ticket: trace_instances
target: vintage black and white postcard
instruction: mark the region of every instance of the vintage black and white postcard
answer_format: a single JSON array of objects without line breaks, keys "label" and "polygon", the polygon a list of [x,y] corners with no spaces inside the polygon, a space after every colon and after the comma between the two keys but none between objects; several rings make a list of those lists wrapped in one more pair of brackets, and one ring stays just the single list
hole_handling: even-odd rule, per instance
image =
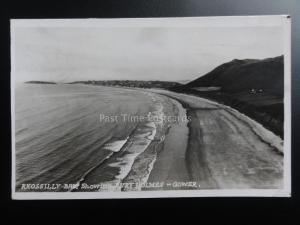
[{"label": "vintage black and white postcard", "polygon": [[11,19],[11,76],[12,142],[12,198],[17,199],[65,199],[118,198],[186,197],[226,196],[290,196],[291,182],[291,152],[290,148],[291,124],[291,56],[290,17],[284,15],[268,16],[113,19]]}]

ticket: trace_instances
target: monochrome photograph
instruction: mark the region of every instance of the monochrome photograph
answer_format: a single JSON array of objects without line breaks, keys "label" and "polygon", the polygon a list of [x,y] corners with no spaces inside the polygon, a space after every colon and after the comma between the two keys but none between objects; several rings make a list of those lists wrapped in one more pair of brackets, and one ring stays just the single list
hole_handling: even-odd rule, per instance
[{"label": "monochrome photograph", "polygon": [[12,198],[17,199],[73,199],[183,197],[248,196],[287,197],[291,196],[291,154],[290,150],[291,122],[291,95],[290,66],[291,56],[290,17],[285,15],[271,16],[253,16],[98,19],[11,19],[11,60]]}]

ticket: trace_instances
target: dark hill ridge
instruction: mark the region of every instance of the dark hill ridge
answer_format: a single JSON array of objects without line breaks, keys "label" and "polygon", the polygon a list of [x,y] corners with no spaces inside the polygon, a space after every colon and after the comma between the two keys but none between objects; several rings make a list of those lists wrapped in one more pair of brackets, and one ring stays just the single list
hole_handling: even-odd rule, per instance
[{"label": "dark hill ridge", "polygon": [[284,71],[283,56],[273,58],[269,58],[261,60],[252,59],[238,60],[236,59],[229,62],[221,65],[205,75],[185,85],[186,88],[203,87],[221,87],[222,91],[230,93],[236,93],[240,92],[249,91],[252,89],[258,90],[260,89],[265,92],[279,96],[283,96]]},{"label": "dark hill ridge", "polygon": [[224,63],[205,75],[195,80],[184,85],[178,85],[170,89],[173,91],[182,92],[210,99],[232,107],[254,119],[283,138],[283,129],[284,109],[283,105],[284,85],[284,63],[283,56],[278,56],[278,57],[259,60],[255,59],[233,60],[227,63]]}]

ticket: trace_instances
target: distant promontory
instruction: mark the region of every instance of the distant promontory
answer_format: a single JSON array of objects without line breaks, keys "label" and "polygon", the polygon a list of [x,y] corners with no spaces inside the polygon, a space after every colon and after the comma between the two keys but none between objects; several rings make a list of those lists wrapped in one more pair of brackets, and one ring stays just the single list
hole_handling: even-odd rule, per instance
[{"label": "distant promontory", "polygon": [[44,81],[28,81],[24,83],[31,84],[58,84],[54,82]]}]

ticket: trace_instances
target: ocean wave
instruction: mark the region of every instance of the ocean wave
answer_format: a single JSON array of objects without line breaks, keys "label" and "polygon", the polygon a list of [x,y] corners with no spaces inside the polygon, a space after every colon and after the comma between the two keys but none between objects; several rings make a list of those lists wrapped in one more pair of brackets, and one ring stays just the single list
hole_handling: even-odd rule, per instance
[{"label": "ocean wave", "polygon": [[[134,163],[138,155],[144,152],[155,138],[157,130],[157,124],[161,123],[160,121],[156,122],[151,121],[138,125],[132,132],[129,136],[123,139],[111,140],[104,144],[101,148],[112,152],[108,155],[97,164],[86,171],[77,183],[79,185],[85,182],[89,182],[89,176],[94,177],[99,172],[95,171],[102,166],[110,168],[117,168],[117,172],[110,181],[101,182],[102,189],[98,191],[121,191],[121,184],[123,179],[128,175],[131,170]],[[148,171],[147,175],[142,178],[142,182],[146,182],[145,178],[148,177],[152,169],[152,165],[144,165],[148,167]],[[107,186],[111,188],[109,190],[105,190],[102,188]],[[150,164],[154,165],[154,159]]]},{"label": "ocean wave", "polygon": [[101,159],[99,163],[93,166],[85,172],[82,176],[79,181],[76,182],[75,188],[69,190],[69,191],[73,191],[76,187],[77,185],[79,186],[85,179],[87,175],[88,175],[98,167],[102,165],[104,162],[112,157],[114,153],[121,151],[121,150],[126,143],[129,137],[127,137],[124,139],[117,140],[111,141],[111,140],[104,144],[103,149],[111,151],[105,158]]},{"label": "ocean wave", "polygon": [[[164,123],[163,116],[164,118],[164,108],[160,98],[159,100],[155,95],[151,93],[147,93],[152,99],[154,103],[152,110],[148,114],[148,118],[154,118],[154,120],[151,120],[141,126],[137,130],[138,132],[134,133],[128,140],[128,142],[125,146],[124,154],[117,158],[114,162],[109,164],[110,167],[118,168],[119,171],[117,175],[115,175],[114,179],[105,183],[114,185],[114,191],[128,190],[119,184],[132,172],[136,175],[130,178],[135,183],[140,185],[134,189],[138,190],[140,189],[139,187],[146,183],[149,177],[152,170],[157,157],[157,150],[151,151],[151,154],[147,154],[142,160],[143,174],[139,171],[133,171],[136,169],[133,166],[138,156],[144,152],[155,139],[157,133],[163,129]],[[164,141],[165,136],[160,133],[161,137],[157,139],[157,144]],[[138,167],[138,170],[142,168]]]},{"label": "ocean wave", "polygon": [[150,122],[143,125],[139,133],[135,134],[129,139],[124,151],[124,155],[121,156],[123,157],[118,157],[115,162],[109,164],[110,167],[117,167],[119,170],[119,172],[116,176],[115,174],[115,178],[114,182],[120,182],[128,175],[137,156],[146,150],[149,145],[154,138],[156,133],[156,127],[155,127],[153,122]]},{"label": "ocean wave", "polygon": [[109,150],[113,152],[119,152],[125,144],[127,141],[129,137],[127,137],[127,138],[123,140],[119,140],[107,143],[108,144],[105,144],[103,148]]},{"label": "ocean wave", "polygon": [[[133,171],[134,167],[133,166],[136,162],[137,157],[143,153],[147,150],[150,144],[155,140],[157,135],[164,125],[164,108],[160,98],[155,95],[151,93],[147,93],[147,95],[150,95],[154,103],[152,107],[150,112],[148,112],[148,118],[154,118],[154,120],[150,119],[146,122],[138,125],[134,131],[126,140],[118,141],[112,144],[107,144],[106,147],[113,151],[119,148],[116,146],[122,146],[122,151],[118,150],[118,153],[111,156],[107,165],[107,167],[113,168],[117,168],[117,173],[113,177],[113,179],[102,182],[101,181],[102,187],[99,191],[120,191],[124,190],[122,186],[122,182],[132,171],[133,173],[137,172],[142,175],[133,177],[133,183],[143,184],[146,183],[155,163],[157,155],[157,151],[153,151],[144,158],[142,167],[144,172],[142,174],[137,171]],[[164,134],[159,138],[157,143],[164,141]],[[105,189],[105,187],[109,187],[109,189]],[[158,134],[161,135],[161,132]]]}]

